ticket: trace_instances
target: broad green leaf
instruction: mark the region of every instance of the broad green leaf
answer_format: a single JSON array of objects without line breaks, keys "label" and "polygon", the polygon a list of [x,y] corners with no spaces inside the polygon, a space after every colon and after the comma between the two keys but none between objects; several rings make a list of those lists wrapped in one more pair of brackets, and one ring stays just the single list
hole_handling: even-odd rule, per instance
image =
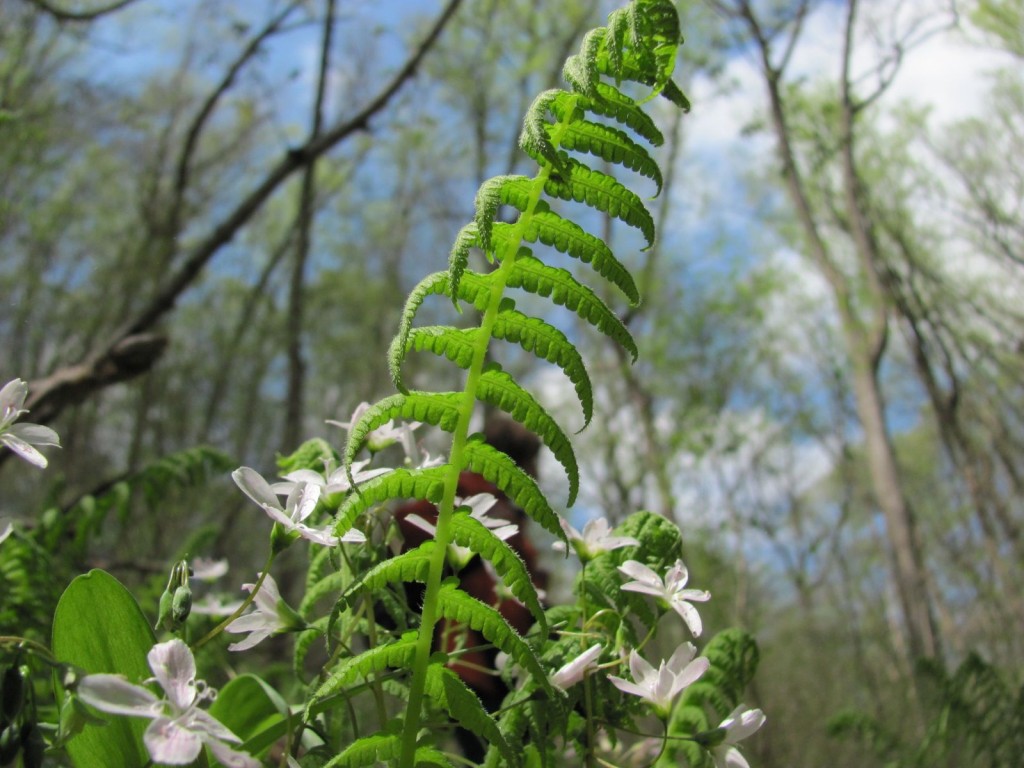
[{"label": "broad green leaf", "polygon": [[[54,655],[63,662],[75,665],[88,673],[110,673],[123,675],[131,682],[140,683],[152,675],[146,656],[155,643],[153,631],[134,598],[112,575],[100,570],[93,570],[74,579],[61,596],[54,614],[51,645]],[[109,716],[107,726],[86,725],[83,731],[69,741],[67,751],[77,766],[117,766],[127,768],[140,768],[149,762],[149,756],[140,738],[148,723],[146,719]]]},{"label": "broad green leaf", "polygon": [[[277,692],[257,675],[243,674],[234,678],[218,690],[216,698],[209,708],[210,714],[231,730],[244,743],[239,747],[244,751],[248,751],[246,744],[249,740],[266,729],[288,719],[289,715],[289,706]],[[251,753],[259,757],[270,748],[268,744],[258,752]]]}]

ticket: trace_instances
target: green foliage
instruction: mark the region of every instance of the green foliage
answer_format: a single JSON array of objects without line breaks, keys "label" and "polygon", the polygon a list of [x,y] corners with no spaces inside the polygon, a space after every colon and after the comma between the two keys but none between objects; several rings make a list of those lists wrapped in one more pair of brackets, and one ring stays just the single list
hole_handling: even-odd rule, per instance
[{"label": "green foliage", "polygon": [[[117,673],[136,680],[147,679],[151,674],[145,657],[155,641],[150,625],[131,593],[113,577],[102,571],[94,570],[75,579],[64,592],[54,613],[51,648],[55,657],[88,673]],[[101,726],[88,725],[67,744],[67,751],[77,765],[116,765],[128,768],[140,768],[148,763],[148,756],[141,739],[145,724],[137,720],[117,719]],[[63,695],[62,689],[57,688],[58,698]]]},{"label": "green foliage", "polygon": [[848,709],[833,716],[829,722],[829,731],[832,737],[855,740],[892,768],[924,768],[928,766],[954,766],[965,768],[1011,768],[1019,764],[1024,744],[1024,687],[1015,689],[1006,682],[995,668],[975,653],[970,653],[951,674],[935,661],[922,663],[917,673],[928,698],[924,703],[931,716],[923,739],[918,743],[908,742],[907,733],[858,710]]}]

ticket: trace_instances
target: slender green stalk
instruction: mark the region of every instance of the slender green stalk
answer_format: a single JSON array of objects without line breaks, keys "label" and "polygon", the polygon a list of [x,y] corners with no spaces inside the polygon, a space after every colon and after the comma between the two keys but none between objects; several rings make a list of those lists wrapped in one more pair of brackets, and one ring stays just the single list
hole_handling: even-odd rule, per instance
[{"label": "slender green stalk", "polygon": [[257,580],[249,594],[235,611],[200,639],[191,645],[193,651],[199,649],[225,630],[227,626],[240,617],[245,610],[252,604],[270,570],[277,553],[273,550],[268,556]]},{"label": "slender green stalk", "polygon": [[474,412],[478,383],[484,367],[492,333],[508,278],[514,266],[519,245],[535,210],[551,171],[550,167],[543,167],[534,180],[528,205],[519,218],[502,256],[491,287],[491,295],[475,340],[474,355],[467,374],[458,422],[454,431],[443,496],[438,508],[435,538],[436,544],[430,563],[404,726],[400,765],[404,768],[413,768],[427,673],[435,628],[439,618],[438,602],[447,550],[452,538],[450,522],[454,511],[454,503],[472,416]]}]

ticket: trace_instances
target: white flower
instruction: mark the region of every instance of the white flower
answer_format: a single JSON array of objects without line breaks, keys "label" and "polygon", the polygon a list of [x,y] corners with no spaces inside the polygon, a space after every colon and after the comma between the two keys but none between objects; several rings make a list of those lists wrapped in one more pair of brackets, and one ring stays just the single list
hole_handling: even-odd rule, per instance
[{"label": "white flower", "polygon": [[[487,512],[497,503],[497,497],[487,493],[480,493],[455,501],[456,508],[468,507],[470,511],[470,516],[482,524],[499,538],[504,541],[510,538],[518,532],[518,525],[511,523],[504,519],[487,517]],[[407,521],[431,535],[436,535],[436,526],[418,515],[414,514],[406,516]]]},{"label": "white flower", "polygon": [[[306,624],[281,597],[274,578],[267,574],[254,599],[255,610],[240,617],[225,627],[225,631],[233,634],[250,633],[247,638],[228,646],[229,651],[242,651],[251,648],[269,636],[304,628]],[[242,584],[243,588],[251,593],[256,584]]]},{"label": "white flower", "polygon": [[[581,533],[563,518],[559,519],[562,528],[581,560],[588,561],[600,554],[627,546],[637,546],[640,542],[632,537],[611,535],[611,529],[606,518],[601,517],[588,520]],[[555,551],[565,552],[565,543],[560,541],[553,544]]]},{"label": "white flower", "polygon": [[662,599],[681,616],[695,637],[700,636],[702,629],[702,621],[696,609],[690,602],[703,602],[710,599],[710,594],[706,591],[685,588],[688,578],[688,572],[680,559],[667,572],[664,580],[650,568],[637,561],[628,560],[617,569],[634,580],[622,585],[621,590],[645,593]]},{"label": "white flower", "polygon": [[623,692],[639,696],[651,704],[660,715],[665,716],[670,710],[672,702],[681,691],[701,677],[710,665],[706,657],[694,658],[697,649],[690,643],[684,643],[677,648],[668,661],[662,661],[657,670],[634,650],[629,654],[629,665],[633,682],[609,675],[608,679]]},{"label": "white flower", "polygon": [[718,728],[725,731],[724,740],[711,749],[716,768],[749,768],[749,764],[739,751],[734,745],[757,731],[767,719],[760,709],[744,710],[744,705],[740,704],[722,722]]},{"label": "white flower", "polygon": [[5,525],[2,518],[0,518],[0,544],[4,541],[10,536],[13,531],[13,524],[8,520]]},{"label": "white flower", "polygon": [[297,485],[302,484],[314,485],[320,488],[322,494],[328,495],[338,493],[344,493],[350,491],[354,486],[391,470],[387,467],[372,469],[363,469],[371,462],[368,460],[360,462],[356,462],[351,465],[351,483],[344,467],[325,466],[324,474],[308,469],[295,470],[283,476],[286,481],[271,485],[272,490],[279,495],[288,495]]},{"label": "white flower", "polygon": [[0,442],[28,462],[41,468],[45,468],[48,462],[45,456],[33,446],[60,446],[59,438],[56,432],[48,427],[29,423],[13,424],[21,415],[28,412],[23,407],[27,394],[27,384],[20,379],[14,379],[6,384],[0,391]]},{"label": "white flower", "polygon": [[327,528],[312,528],[303,522],[312,514],[321,495],[321,486],[301,481],[291,485],[285,505],[282,506],[275,491],[259,473],[249,467],[241,467],[231,474],[237,486],[264,510],[270,517],[287,531],[296,533],[306,539],[325,546],[334,546],[340,542],[359,543],[365,542],[365,536],[357,530],[350,530],[340,538],[329,532]]},{"label": "white flower", "polygon": [[225,575],[228,571],[229,564],[226,559],[216,560],[200,557],[195,557],[191,564],[191,577],[199,581],[212,582]]},{"label": "white flower", "polygon": [[130,683],[122,675],[106,674],[85,675],[77,684],[76,691],[81,700],[103,712],[152,719],[142,738],[154,763],[173,765],[188,765],[197,759],[204,744],[209,747],[216,759],[229,768],[259,768],[260,763],[248,754],[235,750],[224,742],[240,743],[240,739],[221,723],[199,707],[201,701],[215,698],[215,691],[196,679],[196,667],[192,653],[184,642],[177,638],[152,647],[147,657],[155,678],[165,693],[166,699],[157,698],[148,688]]},{"label": "white flower", "polygon": [[597,668],[596,662],[602,651],[601,644],[596,644],[585,651],[556,671],[549,679],[553,685],[564,691],[576,683],[581,681],[588,672]]},{"label": "white flower", "polygon": [[[408,458],[414,463],[419,462],[418,448],[412,435],[413,430],[421,426],[421,422],[413,422],[395,427],[394,420],[390,420],[370,432],[366,435],[366,444],[371,453],[376,453],[397,442],[402,444]],[[370,408],[369,402],[362,402],[356,408],[348,422],[328,420],[327,423],[344,428],[350,432]]]}]

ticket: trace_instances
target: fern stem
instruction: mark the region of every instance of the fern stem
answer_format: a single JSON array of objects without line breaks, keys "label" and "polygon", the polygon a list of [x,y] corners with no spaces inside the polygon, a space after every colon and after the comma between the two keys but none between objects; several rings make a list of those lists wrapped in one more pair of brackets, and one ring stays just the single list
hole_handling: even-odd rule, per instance
[{"label": "fern stem", "polygon": [[520,216],[499,260],[500,265],[494,274],[490,297],[475,339],[473,359],[467,373],[458,421],[453,434],[443,496],[438,508],[435,537],[436,545],[430,562],[414,662],[413,673],[403,730],[400,768],[414,768],[416,741],[423,704],[426,679],[434,632],[438,619],[438,599],[448,547],[452,540],[451,521],[471,421],[475,408],[478,384],[483,371],[493,330],[508,279],[514,266],[519,246],[551,172],[550,166],[543,166],[533,182],[528,204]]}]

